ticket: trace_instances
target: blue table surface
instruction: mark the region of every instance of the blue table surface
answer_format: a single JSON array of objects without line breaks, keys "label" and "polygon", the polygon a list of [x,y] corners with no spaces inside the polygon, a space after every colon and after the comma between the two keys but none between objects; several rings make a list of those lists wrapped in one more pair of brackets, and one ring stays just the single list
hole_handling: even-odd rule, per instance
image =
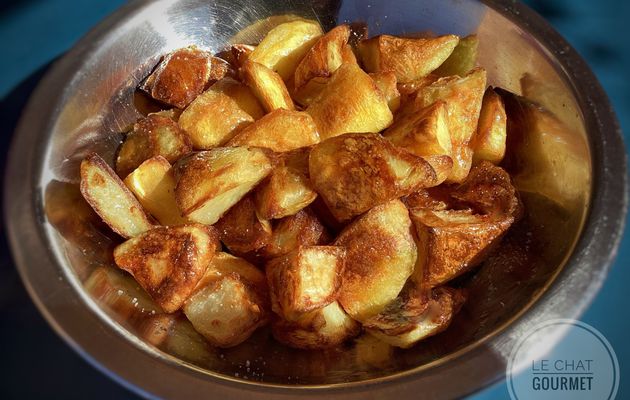
[{"label": "blue table surface", "polygon": [[[0,282],[0,398],[89,398],[93,399],[126,398],[132,399],[137,397],[99,373],[75,354],[56,336],[39,315],[28,298],[17,276],[7,246],[4,232],[0,232],[1,259]],[[6,158],[6,152],[17,118],[29,95],[51,62],[66,51],[93,26],[125,2],[121,0],[24,0],[18,1],[0,2],[0,92],[1,166]],[[625,143],[630,143],[630,45],[628,40],[630,9],[630,2],[622,0],[600,0],[595,2],[586,0],[528,0],[528,4],[544,16],[581,54],[593,69],[611,98],[625,134]],[[630,238],[625,234],[617,259],[603,288],[582,319],[602,332],[614,347],[619,360],[622,377],[618,398],[630,398],[630,390],[624,381],[626,362],[630,362],[630,344],[628,340],[629,312],[625,302],[627,298],[627,285],[630,281]],[[507,386],[502,382],[473,395],[473,399],[503,399],[508,397]]]}]

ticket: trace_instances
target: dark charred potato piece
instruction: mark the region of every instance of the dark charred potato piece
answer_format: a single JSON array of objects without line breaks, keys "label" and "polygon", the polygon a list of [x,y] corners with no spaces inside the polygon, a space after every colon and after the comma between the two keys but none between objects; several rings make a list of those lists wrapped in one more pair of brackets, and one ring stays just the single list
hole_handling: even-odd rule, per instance
[{"label": "dark charred potato piece", "polygon": [[322,197],[337,220],[344,221],[368,210],[374,206],[411,193],[420,188],[434,186],[437,181],[436,173],[428,162],[421,158],[396,147],[378,134],[347,134],[326,140],[313,147],[310,154],[309,162],[310,178],[316,190]]},{"label": "dark charred potato piece", "polygon": [[349,225],[339,236],[333,245],[346,247],[346,265],[339,301],[352,318],[363,321],[381,312],[390,302],[396,298],[412,273],[417,260],[417,248],[411,232],[412,225],[406,207],[398,200],[394,200],[375,207]]},{"label": "dark charred potato piece", "polygon": [[177,50],[165,56],[156,68],[142,84],[140,88],[145,91],[153,98],[164,103],[180,108],[184,108],[200,94],[211,81],[223,78],[229,69],[226,62],[211,55],[211,54],[192,46]]},{"label": "dark charred potato piece", "polygon": [[414,312],[410,313],[403,307],[393,307],[364,325],[368,333],[393,346],[404,348],[408,348],[421,340],[444,331],[450,324],[454,316],[459,310],[465,298],[460,290],[442,287],[434,289],[423,313],[418,315]]},{"label": "dark charred potato piece", "polygon": [[90,205],[103,220],[113,231],[126,238],[134,237],[150,229],[152,224],[139,202],[115,173],[105,162],[102,158],[95,153],[91,153],[82,161],[80,169],[81,173],[81,180],[80,189],[83,196]]},{"label": "dark charred potato piece", "polygon": [[171,163],[192,151],[192,144],[189,138],[173,119],[160,113],[154,113],[138,120],[134,125],[132,131],[128,133],[120,147],[116,161],[116,170],[120,177],[125,177],[143,162],[155,156],[162,156]]},{"label": "dark charred potato piece", "polygon": [[264,254],[266,258],[274,258],[291,252],[301,246],[309,246],[328,243],[328,236],[325,228],[313,212],[307,208],[291,216],[280,219],[278,223],[273,229],[272,237],[268,245],[264,249]]},{"label": "dark charred potato piece", "polygon": [[190,296],[201,278],[219,246],[218,236],[213,228],[195,224],[172,227],[157,227],[123,243],[114,250],[114,258],[117,265],[122,269],[132,274],[136,280],[163,309],[166,313],[171,313],[179,309],[186,300]]},{"label": "dark charred potato piece", "polygon": [[240,255],[245,255],[249,253],[254,252],[264,247],[270,242],[272,235],[272,230],[270,222],[259,217],[256,212],[254,201],[251,195],[248,195],[233,206],[214,226],[218,231],[220,239],[233,254]]},{"label": "dark charred potato piece", "polygon": [[346,314],[336,301],[323,308],[312,312],[309,316],[307,324],[302,324],[277,318],[272,321],[272,332],[277,341],[291,347],[301,349],[323,349],[333,347],[341,344],[345,341],[357,335],[360,331],[360,325]]},{"label": "dark charred potato piece", "polygon": [[458,37],[454,35],[449,35],[432,38],[404,38],[387,35],[381,35],[359,42],[359,51],[363,64],[368,72],[394,71],[399,82],[408,82],[425,77],[441,65],[452,53],[459,41]]},{"label": "dark charred potato piece", "polygon": [[264,274],[255,267],[244,260],[225,253],[219,253],[212,259],[204,276],[195,289],[194,293],[186,302],[183,309],[185,314],[192,323],[196,330],[200,333],[213,345],[224,348],[236,346],[248,338],[256,328],[265,324],[268,319],[268,300]]},{"label": "dark charred potato piece", "polygon": [[336,299],[341,283],[345,260],[345,249],[337,246],[301,246],[287,255],[276,258],[267,263],[265,269],[271,297],[272,310],[289,321],[300,319],[301,314],[325,307]]}]

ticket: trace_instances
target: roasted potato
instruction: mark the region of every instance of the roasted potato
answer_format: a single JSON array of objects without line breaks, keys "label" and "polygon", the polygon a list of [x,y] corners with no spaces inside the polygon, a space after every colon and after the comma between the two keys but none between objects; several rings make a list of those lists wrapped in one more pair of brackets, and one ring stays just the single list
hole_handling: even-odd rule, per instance
[{"label": "roasted potato", "polygon": [[285,154],[266,180],[257,187],[255,195],[257,212],[263,219],[277,219],[292,215],[306,207],[316,199],[317,195],[308,177],[308,149],[300,149]]},{"label": "roasted potato", "polygon": [[193,221],[209,225],[215,224],[225,212],[240,200],[271,172],[272,166],[270,161],[261,149],[239,147],[219,148],[197,153],[180,160],[176,166],[176,172],[177,184],[175,192],[177,203],[184,216]]},{"label": "roasted potato", "polygon": [[459,40],[459,42],[451,54],[438,69],[433,72],[440,76],[449,76],[456,75],[463,76],[469,73],[476,65],[479,41],[477,35],[469,35]]},{"label": "roasted potato", "polygon": [[345,265],[345,249],[337,246],[300,246],[290,253],[271,260],[266,264],[265,269],[271,297],[272,310],[287,320],[295,321],[304,313],[325,307],[336,299],[341,284],[341,280]]},{"label": "roasted potato", "polygon": [[283,23],[270,30],[269,32],[249,56],[249,60],[262,64],[279,74],[284,81],[288,81],[293,75],[298,64],[317,40],[323,33],[319,24],[315,21],[303,19],[298,19],[290,22]]},{"label": "roasted potato", "polygon": [[333,302],[325,307],[316,311],[312,311],[307,324],[303,324],[289,321],[279,318],[272,320],[272,332],[274,337],[280,342],[291,347],[301,349],[323,349],[336,346],[357,335],[360,331],[360,325],[346,314],[337,302]]},{"label": "roasted potato", "polygon": [[409,82],[403,83],[397,82],[397,88],[400,94],[400,101],[403,106],[414,100],[419,91],[423,88],[432,84],[436,82],[440,77],[434,74],[430,74],[425,77]]},{"label": "roasted potato", "polygon": [[229,69],[226,62],[213,56],[209,53],[193,46],[176,50],[163,58],[155,69],[140,86],[140,89],[148,93],[152,98],[169,105],[183,109],[199,95],[211,81],[223,78]]},{"label": "roasted potato", "polygon": [[114,258],[118,267],[132,274],[136,280],[162,308],[166,313],[171,313],[179,309],[190,295],[201,278],[220,245],[217,234],[214,228],[195,224],[172,227],[157,227],[150,230],[117,246],[114,252]]},{"label": "roasted potato", "polygon": [[312,148],[309,159],[310,178],[316,190],[322,197],[337,220],[344,221],[368,210],[374,206],[411,193],[420,188],[436,185],[437,177],[435,171],[425,160],[392,145],[388,140],[377,134],[362,134],[354,133],[327,139]]},{"label": "roasted potato", "polygon": [[356,62],[354,55],[348,45],[348,41],[350,34],[350,27],[347,25],[339,25],[328,32],[319,38],[302,59],[296,68],[294,76],[294,85],[296,90],[300,89],[312,79],[320,77],[327,78],[335,71],[345,62]]},{"label": "roasted potato", "polygon": [[230,47],[223,50],[217,54],[217,57],[221,58],[227,61],[235,71],[238,71],[243,65],[255,48],[256,47],[251,45],[240,43],[234,43]]},{"label": "roasted potato", "polygon": [[392,113],[396,112],[400,106],[401,97],[397,87],[396,75],[391,70],[369,74],[374,81],[377,87],[381,92],[385,98]]},{"label": "roasted potato", "polygon": [[150,229],[153,225],[138,201],[116,174],[106,163],[102,158],[95,153],[91,153],[82,161],[80,169],[81,180],[80,189],[84,198],[109,227],[115,232],[125,238],[134,237]]},{"label": "roasted potato", "polygon": [[[408,348],[421,340],[444,331],[450,324],[454,316],[458,311],[465,299],[464,295],[460,290],[443,287],[434,289],[425,311],[420,315],[406,313],[405,308],[393,307],[386,312],[364,325],[368,333],[389,344],[397,347]],[[385,321],[376,321],[380,318]]]},{"label": "roasted potato", "polygon": [[484,93],[486,86],[486,70],[477,67],[464,77],[452,77],[442,78],[430,85],[422,88],[417,94],[412,107],[426,107],[439,100],[445,101],[448,109],[448,123],[453,149],[453,169],[447,182],[456,183],[461,183],[467,176],[471,166],[473,153],[470,147],[470,141],[476,131]]},{"label": "roasted potato", "polygon": [[350,132],[379,132],[390,125],[393,120],[393,116],[389,108],[387,100],[367,73],[362,70],[356,63],[344,63],[333,74],[323,90],[312,102],[306,110],[313,118],[319,129],[320,136],[324,139]]},{"label": "roasted potato", "polygon": [[160,222],[160,224],[172,226],[186,223],[187,221],[180,213],[175,197],[175,189],[176,185],[171,166],[169,162],[161,156],[156,156],[145,161],[129,175],[125,178],[124,182],[129,189],[137,198],[144,208]]},{"label": "roasted potato", "polygon": [[499,164],[505,155],[507,134],[507,118],[502,99],[492,88],[488,88],[484,95],[477,130],[471,141],[470,147],[473,149],[473,164],[477,164],[483,160],[486,160],[495,164]]},{"label": "roasted potato", "polygon": [[378,314],[364,321],[363,326],[367,329],[376,329],[381,331],[390,335],[397,335],[405,332],[409,330],[409,324],[420,320],[423,314],[429,306],[430,296],[429,290],[425,290],[421,287],[414,283],[409,283],[403,289],[399,295],[391,302]]},{"label": "roasted potato", "polygon": [[162,309],[151,298],[130,275],[111,267],[104,267],[102,266],[95,269],[84,283],[84,288],[92,297],[98,303],[104,307],[121,322],[126,322],[135,323],[151,315],[156,315],[162,313]]},{"label": "roasted potato", "polygon": [[260,218],[256,211],[254,200],[252,195],[247,195],[241,200],[229,209],[227,213],[214,225],[218,232],[220,239],[232,253],[241,256],[245,256],[266,246],[271,241],[272,235],[272,228],[271,224],[268,220]]},{"label": "roasted potato", "polygon": [[291,216],[280,219],[278,223],[274,226],[271,238],[269,242],[263,250],[266,258],[274,258],[291,252],[301,246],[310,246],[322,244],[326,244],[329,238],[325,228],[314,213],[308,207]]},{"label": "roasted potato", "polygon": [[264,275],[257,268],[243,260],[224,253],[220,253],[211,261],[203,278],[196,287],[194,292],[186,302],[183,308],[184,313],[196,329],[200,333],[213,345],[224,348],[236,346],[248,338],[256,328],[267,323],[269,313],[267,309],[268,301]]},{"label": "roasted potato", "polygon": [[166,158],[169,162],[173,162],[192,151],[192,143],[187,134],[183,131],[169,114],[161,112],[150,114],[144,118],[139,119],[133,126],[132,131],[127,134],[119,149],[116,161],[116,172],[123,178],[149,158],[160,155]]},{"label": "roasted potato", "polygon": [[364,321],[380,312],[393,300],[397,297],[407,280],[413,272],[417,257],[417,248],[411,231],[412,227],[408,212],[403,203],[398,200],[393,200],[387,203],[374,207],[351,224],[339,235],[333,245],[346,247],[346,266],[343,277],[342,287],[339,294],[339,302],[353,319]]},{"label": "roasted potato", "polygon": [[240,71],[243,80],[252,90],[267,113],[277,109],[294,110],[295,107],[284,82],[278,74],[264,65],[250,60],[247,60],[243,65]]},{"label": "roasted potato", "polygon": [[369,72],[393,71],[398,81],[403,83],[413,81],[424,77],[439,67],[451,54],[459,42],[459,38],[454,35],[449,35],[432,38],[404,38],[387,35],[380,35],[359,43],[359,53],[365,69]]},{"label": "roasted potato", "polygon": [[310,105],[319,97],[326,87],[326,84],[329,82],[330,78],[319,77],[315,77],[310,80],[306,83],[298,90],[294,89],[291,91],[292,97],[296,103],[303,107],[301,108],[306,108]]},{"label": "roasted potato", "polygon": [[173,318],[173,322],[170,327],[167,337],[162,347],[167,353],[178,357],[184,360],[202,365],[211,365],[212,361],[216,359],[215,349],[211,347],[204,337],[196,331],[191,323],[185,316],[178,314],[168,315]]},{"label": "roasted potato", "polygon": [[234,136],[237,132],[264,114],[258,100],[247,86],[230,78],[224,78],[211,86],[208,90],[199,95],[184,111],[179,118],[179,125],[189,136],[195,149],[209,149],[224,144]]},{"label": "roasted potato", "polygon": [[319,142],[320,138],[315,123],[309,114],[299,111],[291,111],[283,109],[278,109],[271,112],[242,130],[232,139],[227,144],[227,146],[242,146],[261,147],[270,149],[276,152],[284,152],[303,147],[310,146]]}]

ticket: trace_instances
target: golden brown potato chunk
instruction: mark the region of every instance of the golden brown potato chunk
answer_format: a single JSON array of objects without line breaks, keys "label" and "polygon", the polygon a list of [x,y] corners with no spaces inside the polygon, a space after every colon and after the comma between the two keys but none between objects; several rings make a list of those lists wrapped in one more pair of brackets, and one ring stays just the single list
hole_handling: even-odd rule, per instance
[{"label": "golden brown potato chunk", "polygon": [[362,70],[356,63],[345,63],[338,68],[329,80],[324,89],[312,102],[306,110],[313,118],[319,129],[320,135],[323,139],[350,132],[379,132],[390,125],[393,120],[393,116],[389,108],[387,100],[367,73]]},{"label": "golden brown potato chunk", "polygon": [[170,315],[173,319],[166,339],[162,347],[167,353],[187,361],[201,364],[210,365],[216,358],[216,349],[212,347],[204,337],[198,333],[188,319],[184,315],[176,314]]},{"label": "golden brown potato chunk", "polygon": [[240,147],[218,148],[193,154],[179,161],[176,167],[177,186],[175,191],[177,203],[184,216],[191,220],[208,225],[215,224],[225,212],[240,200],[271,172],[272,166],[270,161],[261,149]]},{"label": "golden brown potato chunk", "polygon": [[241,129],[248,125],[263,114],[257,99],[248,87],[230,78],[224,78],[213,85],[194,100],[182,113],[179,120],[179,125],[189,136],[195,149],[209,149],[224,144],[229,140]]},{"label": "golden brown potato chunk", "polygon": [[143,162],[152,157],[159,155],[167,159],[171,163],[192,151],[192,144],[190,139],[174,120],[163,113],[154,113],[138,120],[134,125],[132,131],[127,134],[119,149],[116,161],[116,170],[120,177],[125,177]]},{"label": "golden brown potato chunk", "polygon": [[424,87],[417,93],[413,106],[421,108],[428,106],[439,100],[446,101],[448,113],[448,123],[453,149],[453,169],[449,178],[448,182],[460,183],[466,178],[472,164],[472,149],[470,149],[470,141],[476,131],[484,92],[486,88],[486,70],[477,67],[464,77],[452,77],[442,78],[430,85]]},{"label": "golden brown potato chunk", "polygon": [[367,329],[377,329],[391,335],[395,335],[406,332],[410,329],[409,324],[419,320],[428,307],[430,299],[430,294],[428,290],[424,290],[419,286],[413,283],[406,285],[398,296],[391,302],[378,314],[364,321],[363,326]]},{"label": "golden brown potato chunk", "polygon": [[114,231],[125,238],[134,237],[150,229],[153,225],[138,201],[116,174],[105,162],[102,158],[95,153],[91,153],[81,163],[80,172],[81,178],[80,189],[84,198],[109,227]]},{"label": "golden brown potato chunk", "polygon": [[249,60],[246,61],[241,69],[241,75],[243,80],[252,90],[267,113],[277,109],[295,110],[295,107],[284,82],[278,74],[269,68],[262,64]]},{"label": "golden brown potato chunk", "polygon": [[214,226],[218,231],[220,240],[225,244],[230,251],[237,255],[246,255],[262,248],[270,242],[272,235],[272,229],[270,221],[260,218],[256,212],[254,200],[252,195],[248,195],[233,206],[229,210]]},{"label": "golden brown potato chunk", "polygon": [[283,154],[277,165],[266,180],[257,187],[255,196],[257,213],[264,219],[277,219],[292,215],[306,207],[316,199],[317,195],[308,177],[308,161],[309,153],[308,149],[300,149]]},{"label": "golden brown potato chunk", "polygon": [[304,19],[299,19],[289,22],[283,23],[270,30],[263,40],[259,43],[255,50],[250,54],[248,59],[264,65],[279,74],[284,81],[288,81],[293,75],[298,64],[312,46],[323,33],[318,22]]},{"label": "golden brown potato chunk", "polygon": [[264,249],[265,258],[274,258],[291,252],[301,246],[309,246],[327,243],[329,238],[325,228],[314,213],[310,209],[306,208],[293,215],[279,220],[278,224],[274,226],[272,236],[269,243]]},{"label": "golden brown potato chunk", "polygon": [[171,166],[169,162],[161,156],[157,156],[149,159],[144,162],[130,174],[125,178],[124,183],[138,199],[144,208],[158,220],[160,224],[172,226],[186,223],[187,221],[181,214],[177,205],[175,197],[175,189],[176,185]]},{"label": "golden brown potato chunk", "polygon": [[341,280],[345,264],[345,249],[337,246],[299,246],[297,249],[286,255],[273,259],[266,264],[265,269],[271,297],[272,310],[284,318],[291,321],[299,319],[301,314],[324,307],[336,299],[341,284]]},{"label": "golden brown potato chunk", "polygon": [[310,178],[316,190],[322,197],[337,220],[344,221],[364,212],[377,205],[413,192],[421,188],[435,185],[437,178],[434,170],[425,160],[392,145],[388,140],[377,134],[362,134],[354,133],[328,139],[313,147],[310,154],[309,162]]},{"label": "golden brown potato chunk", "polygon": [[291,347],[301,349],[323,349],[336,346],[357,335],[360,331],[360,325],[346,314],[337,302],[333,302],[327,306],[310,313],[307,323],[302,324],[277,318],[272,321],[272,332],[274,337],[280,342]]},{"label": "golden brown potato chunk", "polygon": [[465,298],[460,290],[442,287],[434,289],[425,311],[419,315],[408,313],[405,307],[393,307],[364,325],[367,331],[379,339],[393,346],[404,348],[409,348],[419,341],[444,331],[450,324],[454,316],[459,310]]},{"label": "golden brown potato chunk", "polygon": [[267,148],[277,152],[284,152],[303,147],[310,146],[319,142],[320,140],[316,125],[310,115],[304,112],[278,109],[271,112],[242,130],[231,140],[228,142],[227,146],[246,146]]},{"label": "golden brown potato chunk", "polygon": [[312,104],[321,94],[324,90],[330,78],[319,77],[315,77],[310,80],[299,89],[298,90],[294,89],[291,91],[292,97],[296,103],[305,108]]},{"label": "golden brown potato chunk", "polygon": [[369,74],[385,98],[392,113],[396,112],[400,106],[401,98],[399,90],[398,92],[396,75],[391,71],[382,71],[384,72],[373,73]]},{"label": "golden brown potato chunk", "polygon": [[212,80],[217,80],[224,77],[228,69],[225,61],[214,57],[209,53],[193,46],[179,49],[165,56],[155,69],[139,87],[149,94],[152,98],[175,107],[184,108],[198,96]]},{"label": "golden brown potato chunk", "polygon": [[200,333],[212,344],[218,347],[226,348],[235,346],[246,340],[253,332],[257,328],[267,322],[269,313],[267,309],[268,305],[264,274],[251,264],[225,253],[219,253],[210,263],[206,273],[195,289],[194,293],[186,302],[183,308],[184,313],[196,329]]},{"label": "golden brown potato chunk", "polygon": [[417,256],[417,248],[411,232],[412,224],[404,204],[397,199],[375,207],[349,225],[337,238],[333,245],[346,247],[346,266],[341,290],[339,294],[339,302],[352,318],[363,321],[381,312],[390,302],[396,298],[414,269]]},{"label": "golden brown potato chunk", "polygon": [[424,77],[440,66],[451,54],[459,42],[459,38],[454,35],[449,35],[432,38],[403,38],[387,35],[380,35],[359,43],[359,52],[364,66],[368,72],[394,71],[399,82],[410,82]]},{"label": "golden brown potato chunk", "polygon": [[122,269],[132,274],[136,280],[163,309],[166,313],[171,313],[179,309],[190,295],[205,272],[208,265],[220,245],[216,231],[212,228],[197,224],[191,224],[172,227],[157,227],[150,230],[117,246],[114,252],[114,258],[117,265]]},{"label": "golden brown potato chunk", "polygon": [[481,160],[486,160],[495,164],[499,164],[502,160],[505,154],[506,149],[507,127],[507,118],[503,101],[499,95],[492,89],[488,88],[484,96],[482,105],[476,134],[471,141],[471,147],[473,150],[473,164],[478,164]]},{"label": "golden brown potato chunk", "polygon": [[352,62],[354,55],[346,50],[351,28],[347,25],[339,25],[328,32],[317,40],[298,65],[295,71],[294,79],[294,83],[296,90],[300,89],[310,80],[317,77],[327,77],[340,67],[343,62]]},{"label": "golden brown potato chunk", "polygon": [[470,35],[460,39],[457,45],[450,56],[444,62],[434,73],[440,76],[449,76],[456,75],[463,76],[469,73],[476,65],[479,41],[477,35]]}]

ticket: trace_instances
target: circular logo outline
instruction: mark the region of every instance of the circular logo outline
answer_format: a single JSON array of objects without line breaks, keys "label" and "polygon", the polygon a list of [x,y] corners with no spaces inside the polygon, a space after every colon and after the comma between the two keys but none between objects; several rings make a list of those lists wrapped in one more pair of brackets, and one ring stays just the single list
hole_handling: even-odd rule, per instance
[{"label": "circular logo outline", "polygon": [[523,345],[532,335],[545,328],[556,325],[565,325],[565,326],[583,329],[592,335],[604,346],[611,360],[614,373],[612,388],[606,400],[613,400],[617,396],[620,378],[620,368],[616,354],[611,344],[601,332],[592,326],[581,321],[570,319],[551,319],[537,325],[521,338],[511,352],[506,366],[507,384],[509,395],[512,400],[524,400],[519,398],[516,394],[513,384],[513,370],[516,357],[520,349]]}]

